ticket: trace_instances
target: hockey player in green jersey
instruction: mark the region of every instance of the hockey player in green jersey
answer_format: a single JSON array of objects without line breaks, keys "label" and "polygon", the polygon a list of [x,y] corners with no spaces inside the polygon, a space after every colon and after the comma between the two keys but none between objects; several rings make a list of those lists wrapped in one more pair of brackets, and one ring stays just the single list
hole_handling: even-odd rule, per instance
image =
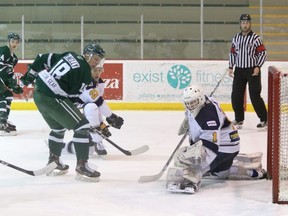
[{"label": "hockey player in green jersey", "polygon": [[90,124],[83,114],[79,111],[74,103],[77,101],[80,94],[91,82],[92,78],[91,74],[94,68],[103,62],[105,57],[105,51],[97,44],[88,44],[84,50],[83,55],[78,55],[73,52],[66,52],[62,54],[48,54],[38,55],[31,65],[29,70],[21,79],[22,83],[26,85],[33,82],[36,76],[34,95],[34,100],[41,114],[51,129],[48,140],[49,147],[50,151],[48,164],[54,161],[59,166],[50,174],[59,175],[68,173],[69,166],[62,163],[60,159],[63,145],[64,134],[67,129],[74,131],[73,140],[75,148],[77,161],[76,170],[77,175],[76,179],[82,180],[95,181],[99,180],[100,173],[88,166],[89,150],[89,132]]},{"label": "hockey player in green jersey", "polygon": [[23,92],[22,88],[18,85],[16,80],[14,77],[14,68],[18,61],[18,59],[14,52],[19,47],[20,38],[17,33],[9,33],[7,37],[7,45],[0,47],[0,136],[7,136],[16,135],[16,126],[11,123],[7,121],[10,113],[10,106],[12,102],[13,98],[13,92],[17,94],[21,94]]}]

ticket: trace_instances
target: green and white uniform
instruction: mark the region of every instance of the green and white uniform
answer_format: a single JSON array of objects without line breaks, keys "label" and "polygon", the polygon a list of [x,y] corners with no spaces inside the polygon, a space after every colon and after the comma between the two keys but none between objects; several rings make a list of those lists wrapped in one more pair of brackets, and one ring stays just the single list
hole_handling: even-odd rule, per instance
[{"label": "green and white uniform", "polygon": [[38,55],[34,62],[30,67],[33,70],[39,72],[36,79],[34,94],[34,100],[40,112],[45,120],[52,130],[49,135],[49,148],[52,153],[59,156],[61,155],[62,146],[64,135],[66,129],[73,129],[74,131],[73,141],[75,145],[76,155],[78,160],[88,160],[89,142],[88,136],[89,122],[74,104],[87,85],[91,84],[91,70],[89,65],[83,57],[73,52],[67,52],[62,54],[48,54]]},{"label": "green and white uniform", "polygon": [[12,55],[10,52],[10,48],[6,45],[1,47],[0,48],[0,123],[2,122],[6,122],[8,118],[10,111],[10,106],[13,99],[13,93],[5,87],[9,86],[9,82],[13,79],[14,79],[14,74],[13,69],[17,63],[18,62],[18,58],[17,57],[14,53]]}]

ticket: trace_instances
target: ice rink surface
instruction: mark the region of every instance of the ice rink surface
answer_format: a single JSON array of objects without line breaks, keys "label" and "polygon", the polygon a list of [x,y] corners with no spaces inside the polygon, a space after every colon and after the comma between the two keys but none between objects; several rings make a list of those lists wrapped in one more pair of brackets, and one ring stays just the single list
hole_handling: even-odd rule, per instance
[{"label": "ice rink surface", "polygon": [[[288,205],[282,205],[272,204],[271,181],[265,180],[242,181],[204,180],[199,192],[193,195],[177,194],[171,194],[165,190],[165,182],[166,172],[157,182],[141,184],[137,182],[138,178],[143,175],[153,175],[159,173],[181,138],[177,135],[177,130],[183,119],[184,113],[180,111],[115,111],[115,113],[123,117],[125,122],[121,130],[111,128],[112,135],[111,140],[126,149],[134,149],[143,145],[149,145],[149,151],[141,155],[135,156],[126,156],[105,141],[109,156],[108,154],[105,159],[98,158],[95,154],[89,161],[96,165],[101,173],[101,180],[97,183],[80,182],[74,179],[76,162],[75,155],[62,154],[62,161],[71,166],[66,176],[49,177],[44,175],[36,177],[30,176],[0,164],[0,216],[93,216],[197,216],[284,216],[288,215]],[[37,111],[11,111],[10,120],[17,125],[18,135],[13,137],[0,137],[0,159],[32,171],[46,166],[48,155],[48,149],[44,141],[48,136],[50,130],[40,115]],[[248,153],[260,151],[264,153],[263,158],[263,164],[266,168],[266,141],[267,131],[255,129],[258,121],[255,113],[246,113],[246,118],[243,129],[239,131],[241,140],[241,152]],[[70,130],[65,137],[65,141],[69,141],[73,135]],[[233,113],[226,114],[233,120]],[[189,145],[187,139],[183,145]]]}]

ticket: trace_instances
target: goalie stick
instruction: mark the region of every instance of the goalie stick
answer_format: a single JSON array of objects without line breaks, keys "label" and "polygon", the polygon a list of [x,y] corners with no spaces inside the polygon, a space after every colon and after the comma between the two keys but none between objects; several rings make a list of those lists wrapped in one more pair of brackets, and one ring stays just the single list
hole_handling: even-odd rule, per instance
[{"label": "goalie stick", "polygon": [[137,181],[140,183],[145,183],[155,181],[161,178],[161,177],[166,170],[173,158],[175,153],[176,153],[176,152],[180,147],[184,141],[188,133],[188,130],[187,130],[176,147],[168,160],[165,164],[161,171],[158,174],[149,176],[140,176],[139,180]]},{"label": "goalie stick", "polygon": [[19,171],[27,174],[33,176],[39,176],[50,172],[54,170],[57,166],[58,165],[54,162],[51,163],[46,166],[45,167],[38,170],[27,170],[17,166],[9,163],[5,161],[1,160],[0,161],[1,164],[9,167]]},{"label": "goalie stick", "polygon": [[210,93],[209,97],[212,97],[215,92],[218,88],[221,82],[222,82],[228,71],[228,70],[229,69],[225,70],[225,74],[224,72],[221,78],[217,83],[215,87],[211,93]]},{"label": "goalie stick", "polygon": [[114,142],[104,135],[99,131],[97,129],[93,128],[92,131],[98,134],[104,139],[116,148],[123,153],[128,156],[132,156],[136,155],[141,154],[149,150],[149,146],[147,145],[145,145],[133,150],[126,150],[122,148],[115,143]]}]

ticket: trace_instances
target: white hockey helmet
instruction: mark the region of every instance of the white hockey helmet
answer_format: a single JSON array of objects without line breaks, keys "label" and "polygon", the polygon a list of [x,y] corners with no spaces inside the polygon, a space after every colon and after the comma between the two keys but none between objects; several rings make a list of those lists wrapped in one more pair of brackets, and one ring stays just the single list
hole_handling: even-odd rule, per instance
[{"label": "white hockey helmet", "polygon": [[191,85],[184,89],[183,94],[183,102],[186,108],[192,112],[193,112],[196,110],[200,110],[200,108],[204,105],[205,101],[205,96],[201,88],[195,85]]}]

